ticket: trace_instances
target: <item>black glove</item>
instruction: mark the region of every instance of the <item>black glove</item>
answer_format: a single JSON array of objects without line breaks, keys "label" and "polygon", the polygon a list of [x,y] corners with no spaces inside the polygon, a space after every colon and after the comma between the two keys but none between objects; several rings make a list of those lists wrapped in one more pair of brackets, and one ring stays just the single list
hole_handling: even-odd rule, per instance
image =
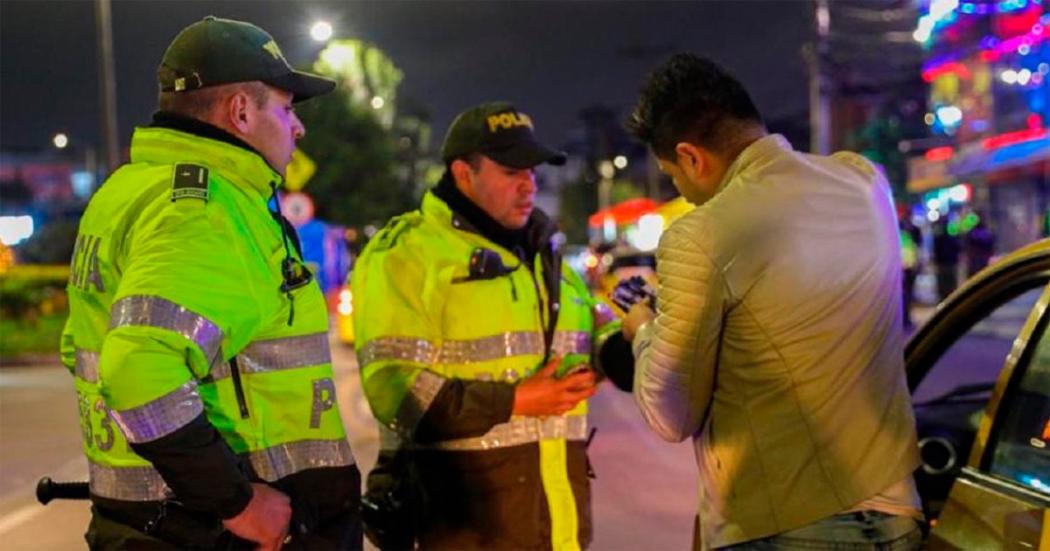
[{"label": "black glove", "polygon": [[625,312],[629,311],[633,305],[643,301],[648,298],[650,307],[655,311],[656,305],[656,297],[654,289],[640,276],[633,276],[619,282],[614,289],[610,297],[613,302]]}]

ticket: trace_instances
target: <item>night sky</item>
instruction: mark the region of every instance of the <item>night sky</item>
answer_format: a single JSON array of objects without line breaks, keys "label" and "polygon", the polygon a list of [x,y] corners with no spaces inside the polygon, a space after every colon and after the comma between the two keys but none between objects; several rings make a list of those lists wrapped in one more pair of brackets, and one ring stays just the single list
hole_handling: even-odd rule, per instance
[{"label": "night sky", "polygon": [[[112,7],[120,141],[126,147],[132,126],[148,121],[156,97],[155,68],[167,44],[180,29],[208,14],[251,21],[273,33],[291,63],[298,64],[311,60],[322,47],[307,36],[310,22],[321,17],[334,23],[337,38],[359,38],[381,47],[404,73],[399,96],[429,111],[437,138],[457,112],[473,103],[508,98],[534,117],[540,137],[559,144],[568,141],[579,124],[579,110],[600,103],[627,115],[644,75],[673,51],[688,50],[713,57],[734,71],[751,91],[767,120],[806,113],[807,84],[800,48],[811,36],[812,4],[803,0],[670,2],[406,2],[228,1],[224,2],[113,0]],[[75,145],[80,139],[98,143],[99,110],[94,9],[92,1],[0,1],[0,142],[6,148],[48,147],[54,132],[65,131]]]}]

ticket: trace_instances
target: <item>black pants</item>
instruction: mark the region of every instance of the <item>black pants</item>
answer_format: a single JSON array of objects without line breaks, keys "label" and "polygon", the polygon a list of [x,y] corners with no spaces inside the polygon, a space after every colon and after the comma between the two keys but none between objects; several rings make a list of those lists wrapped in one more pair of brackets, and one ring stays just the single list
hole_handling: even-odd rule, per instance
[{"label": "black pants", "polygon": [[[211,535],[202,533],[184,534],[175,533],[150,535],[132,525],[139,526],[139,522],[126,519],[122,523],[93,505],[92,516],[85,538],[91,550],[151,550],[200,549],[252,549],[256,546],[225,531]],[[362,526],[356,510],[348,510],[319,526],[311,533],[304,535],[293,535],[291,541],[282,548],[291,550],[336,549],[360,550],[362,546]]]}]

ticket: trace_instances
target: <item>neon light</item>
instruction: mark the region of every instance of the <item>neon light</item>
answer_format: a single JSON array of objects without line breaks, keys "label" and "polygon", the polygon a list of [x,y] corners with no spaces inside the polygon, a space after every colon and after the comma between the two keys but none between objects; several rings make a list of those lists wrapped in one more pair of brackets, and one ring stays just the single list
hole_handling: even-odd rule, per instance
[{"label": "neon light", "polygon": [[[1000,42],[993,37],[987,37],[981,41],[982,50],[978,52],[979,60],[987,62],[998,60],[1003,54],[1012,54],[1023,49],[1030,54],[1031,49],[1050,39],[1050,18],[1043,16],[1049,21],[1044,24],[1037,23],[1031,27],[1030,32]],[[923,70],[922,77],[927,82],[931,82],[938,76],[947,72],[958,72],[962,78],[970,78],[969,70],[956,59],[948,57],[940,57],[926,64]]]},{"label": "neon light", "polygon": [[1044,138],[1048,136],[1048,131],[1044,128],[1031,128],[1029,129],[1002,134],[982,140],[982,147],[989,151],[1012,145]]},{"label": "neon light", "polygon": [[1005,0],[998,3],[996,7],[998,12],[1002,13],[1014,11],[1025,8],[1027,5],[1027,0]]},{"label": "neon light", "polygon": [[926,160],[933,162],[937,162],[950,160],[954,154],[954,149],[950,146],[944,146],[931,149],[926,152],[925,155]]},{"label": "neon light", "polygon": [[969,70],[964,64],[957,62],[949,62],[935,68],[924,71],[921,77],[927,82],[931,82],[940,76],[944,74],[952,73],[957,74],[960,78],[971,79],[972,76]]},{"label": "neon light", "polygon": [[1038,129],[1042,127],[1042,119],[1040,115],[1035,113],[1032,113],[1027,117],[1026,122],[1030,129]]}]

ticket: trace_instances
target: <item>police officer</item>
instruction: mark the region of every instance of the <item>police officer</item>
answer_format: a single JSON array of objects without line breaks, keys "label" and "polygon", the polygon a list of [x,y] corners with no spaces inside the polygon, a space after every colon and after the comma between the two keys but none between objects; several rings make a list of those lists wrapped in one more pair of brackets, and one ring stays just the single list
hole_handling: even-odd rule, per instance
[{"label": "police officer", "polygon": [[93,507],[87,538],[90,548],[213,548],[248,542],[259,547],[360,548],[359,477],[335,402],[324,298],[302,261],[293,231],[276,208],[274,197],[303,128],[293,104],[333,90],[334,82],[291,69],[271,35],[249,23],[208,17],[183,29],[169,46],[158,69],[159,107],[151,125],[135,129],[130,150],[131,162],[114,173],[93,197],[80,223],[69,286],[70,314],[62,340],[63,361],[75,374]]},{"label": "police officer", "polygon": [[[593,365],[633,361],[612,311],[592,298],[581,278],[562,262],[552,240],[557,228],[535,205],[535,165],[564,163],[566,157],[535,140],[531,118],[508,103],[496,102],[473,107],[454,119],[441,149],[447,170],[437,187],[424,195],[421,208],[393,219],[365,248],[353,273],[358,357],[366,396],[383,429],[379,466],[369,478],[368,502],[396,506],[405,499],[382,500],[388,482],[400,483],[407,473],[416,478],[418,489],[402,493],[414,502],[415,539],[422,548],[575,549],[586,547],[592,537],[585,441],[588,435],[586,400],[596,390]],[[397,547],[412,544],[403,540],[378,544]],[[387,522],[396,532],[411,524]],[[387,466],[403,463],[409,468],[396,471]],[[366,516],[370,534],[377,531]]]}]

